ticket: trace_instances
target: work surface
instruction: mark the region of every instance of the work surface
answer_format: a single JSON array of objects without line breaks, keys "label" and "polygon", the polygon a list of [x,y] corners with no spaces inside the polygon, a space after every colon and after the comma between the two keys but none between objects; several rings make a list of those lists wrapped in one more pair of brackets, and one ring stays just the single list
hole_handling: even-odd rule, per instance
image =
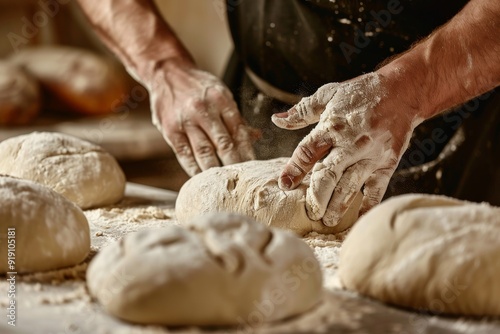
[{"label": "work surface", "polygon": [[[359,296],[353,293],[342,290],[336,274],[338,255],[345,233],[334,236],[308,235],[304,239],[314,250],[322,265],[324,276],[324,297],[321,303],[310,312],[283,322],[268,324],[261,323],[258,318],[248,320],[247,327],[212,329],[205,330],[197,328],[167,328],[155,326],[136,326],[118,320],[106,314],[99,305],[89,296],[85,282],[85,272],[89,261],[99,249],[128,233],[147,228],[155,228],[176,224],[174,211],[175,193],[136,185],[128,184],[125,199],[116,206],[85,211],[90,224],[92,239],[92,253],[85,262],[75,267],[51,272],[17,276],[16,285],[18,306],[16,328],[7,326],[6,316],[2,316],[0,324],[0,333],[8,333],[15,328],[15,333],[175,333],[310,333],[318,332],[335,333],[500,333],[500,320],[449,318],[408,311],[388,306]],[[4,277],[0,283],[0,307],[5,311],[8,302],[6,281]]]}]

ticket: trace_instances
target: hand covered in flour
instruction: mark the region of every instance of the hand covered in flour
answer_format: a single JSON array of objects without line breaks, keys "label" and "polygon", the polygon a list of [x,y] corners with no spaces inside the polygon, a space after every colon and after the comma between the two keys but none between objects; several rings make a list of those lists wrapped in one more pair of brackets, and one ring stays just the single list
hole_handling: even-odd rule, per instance
[{"label": "hand covered in flour", "polygon": [[329,226],[336,226],[360,190],[364,194],[360,214],[362,214],[381,201],[391,177],[396,168],[400,158],[407,147],[412,131],[418,122],[405,105],[398,101],[398,96],[392,95],[392,91],[382,75],[370,73],[342,83],[331,83],[320,87],[314,95],[304,98],[287,112],[273,115],[272,121],[279,127],[287,129],[298,129],[319,121],[316,127],[298,145],[280,177],[280,187],[285,190],[293,189],[299,185],[307,173],[312,169],[311,179],[306,198],[306,205],[309,218],[322,221]]},{"label": "hand covered in flour", "polygon": [[159,128],[167,142],[172,148],[184,170],[191,176],[212,167],[236,163],[254,159],[250,130],[240,115],[237,106],[229,89],[216,77],[209,73],[199,70],[192,65],[181,64],[170,61],[155,71],[154,77],[149,87],[153,117],[153,123]]}]

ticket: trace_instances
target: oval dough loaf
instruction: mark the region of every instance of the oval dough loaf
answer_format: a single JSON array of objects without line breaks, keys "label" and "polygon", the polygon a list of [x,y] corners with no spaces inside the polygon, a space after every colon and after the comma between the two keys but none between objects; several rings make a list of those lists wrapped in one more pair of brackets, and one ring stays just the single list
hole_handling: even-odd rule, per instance
[{"label": "oval dough loaf", "polygon": [[57,133],[35,132],[34,133],[11,138],[0,143],[0,173],[31,180],[46,185],[75,203],[83,209],[99,206],[114,204],[123,197],[125,185],[125,177],[120,167],[114,158],[98,146],[71,136]]},{"label": "oval dough loaf", "polygon": [[26,124],[33,120],[38,115],[40,108],[40,97],[39,86],[35,79],[26,73],[22,69],[7,63],[0,63],[0,125],[21,125]]},{"label": "oval dough loaf", "polygon": [[341,249],[339,268],[339,275],[342,282],[347,288],[385,302],[411,308],[429,310],[438,314],[442,313],[461,315],[500,316],[500,256],[500,208],[492,207],[486,204],[475,204],[441,196],[423,195],[405,195],[387,200],[364,215],[349,233]]},{"label": "oval dough loaf", "polygon": [[233,212],[249,216],[260,222],[273,227],[289,229],[300,235],[313,231],[327,234],[340,232],[352,226],[357,218],[362,196],[358,195],[346,214],[338,225],[331,227],[327,226],[321,221],[315,221],[308,218],[305,203],[306,192],[309,182],[308,176],[299,187],[291,191],[283,192],[278,185],[278,177],[289,158],[278,158],[265,161],[251,161],[223,167],[211,168],[193,177],[185,183],[181,189],[176,202],[176,218],[183,224],[199,214],[210,212]]},{"label": "oval dough loaf", "polygon": [[[0,274],[13,271],[20,273],[26,273],[51,270],[76,265],[85,259],[90,249],[90,235],[88,222],[82,211],[75,205],[57,193],[39,184],[29,181],[0,175]],[[8,249],[14,254],[15,267],[9,267],[8,258]]]},{"label": "oval dough loaf", "polygon": [[44,88],[58,99],[66,103],[72,110],[86,114],[99,114],[111,112],[125,92],[125,85],[123,77],[109,61],[91,52],[76,48],[56,46],[38,46],[34,48],[25,48],[17,52],[10,57],[9,62],[23,68],[39,80]]},{"label": "oval dough loaf", "polygon": [[281,319],[305,312],[319,302],[322,289],[322,278],[319,265],[312,251],[306,244],[289,232],[269,229],[248,218],[239,215],[219,213],[199,217],[187,225],[188,230],[175,225],[159,230],[145,230],[130,234],[104,249],[90,263],[87,273],[87,281],[90,292],[101,302],[106,311],[117,317],[134,323],[168,325],[241,325]]}]

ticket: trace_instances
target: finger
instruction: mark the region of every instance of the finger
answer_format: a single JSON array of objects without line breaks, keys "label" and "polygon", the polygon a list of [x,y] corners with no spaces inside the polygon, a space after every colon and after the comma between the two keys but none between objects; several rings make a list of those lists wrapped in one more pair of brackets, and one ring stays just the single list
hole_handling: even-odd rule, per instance
[{"label": "finger", "polygon": [[365,161],[361,161],[346,169],[336,186],[322,220],[326,226],[334,226],[338,224],[349,208],[365,182],[371,173],[373,169],[370,168],[371,163],[366,160]]},{"label": "finger", "polygon": [[338,84],[336,83],[330,83],[321,87],[311,96],[303,98],[293,107],[286,112],[274,114],[272,118],[273,123],[277,126],[284,129],[299,129],[318,122],[321,114],[324,111],[325,107],[335,94]]},{"label": "finger", "polygon": [[205,133],[207,133],[211,142],[212,142],[216,152],[219,158],[223,165],[228,165],[242,161],[239,153],[233,139],[228,130],[223,122],[220,118],[217,117],[211,120],[208,125],[206,122],[200,124]]},{"label": "finger", "polygon": [[238,152],[240,160],[238,161],[246,161],[255,159],[255,153],[252,145],[252,141],[253,133],[251,128],[245,125],[245,123],[238,110],[236,105],[232,100],[232,105],[222,113],[222,117],[223,121],[226,125],[229,130],[235,144],[235,150]]},{"label": "finger", "polygon": [[169,137],[171,138],[165,137],[167,142],[172,148],[176,156],[179,163],[184,170],[189,176],[193,176],[201,172],[200,168],[194,157],[188,138],[182,133],[174,133]]},{"label": "finger", "polygon": [[203,171],[209,168],[213,167],[220,166],[220,163],[216,155],[215,150],[211,142],[208,138],[204,131],[200,128],[196,126],[188,126],[190,127],[185,127],[185,131],[188,137],[189,141],[191,147],[196,161],[198,165]]},{"label": "finger", "polygon": [[291,157],[285,166],[281,174],[279,181],[279,185],[281,189],[286,190],[294,189],[300,184],[307,173],[313,168],[314,164],[328,153],[334,145],[333,139],[328,132],[314,128],[309,135],[308,135],[302,140],[294,151]]},{"label": "finger", "polygon": [[364,196],[360,210],[360,216],[364,214],[376,205],[380,203],[384,195],[390,180],[390,179],[394,172],[395,168],[387,168],[385,169],[380,169],[376,171],[369,177],[365,183],[363,191]]},{"label": "finger", "polygon": [[333,149],[324,161],[315,165],[311,175],[310,184],[306,193],[306,208],[309,219],[318,220],[322,219],[326,211],[331,198],[336,186],[340,179],[345,169],[349,167],[353,162],[350,153],[344,149]]},{"label": "finger", "polygon": [[252,128],[244,124],[241,124],[236,132],[235,137],[239,153],[243,161],[255,160],[256,158],[255,152],[252,143],[253,133]]}]

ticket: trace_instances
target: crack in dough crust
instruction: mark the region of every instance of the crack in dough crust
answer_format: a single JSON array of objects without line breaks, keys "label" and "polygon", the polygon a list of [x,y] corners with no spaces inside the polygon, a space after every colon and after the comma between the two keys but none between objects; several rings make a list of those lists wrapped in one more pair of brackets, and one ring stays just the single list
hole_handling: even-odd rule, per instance
[{"label": "crack in dough crust", "polygon": [[198,217],[187,224],[186,228],[171,226],[163,229],[145,230],[129,234],[122,239],[103,249],[90,263],[87,273],[87,279],[89,290],[110,314],[128,321],[142,324],[207,326],[212,325],[236,325],[247,321],[252,312],[259,312],[259,307],[273,309],[263,315],[267,323],[303,313],[318,304],[322,293],[322,277],[320,265],[308,245],[288,231],[271,230],[247,217],[233,214],[217,213]]}]

